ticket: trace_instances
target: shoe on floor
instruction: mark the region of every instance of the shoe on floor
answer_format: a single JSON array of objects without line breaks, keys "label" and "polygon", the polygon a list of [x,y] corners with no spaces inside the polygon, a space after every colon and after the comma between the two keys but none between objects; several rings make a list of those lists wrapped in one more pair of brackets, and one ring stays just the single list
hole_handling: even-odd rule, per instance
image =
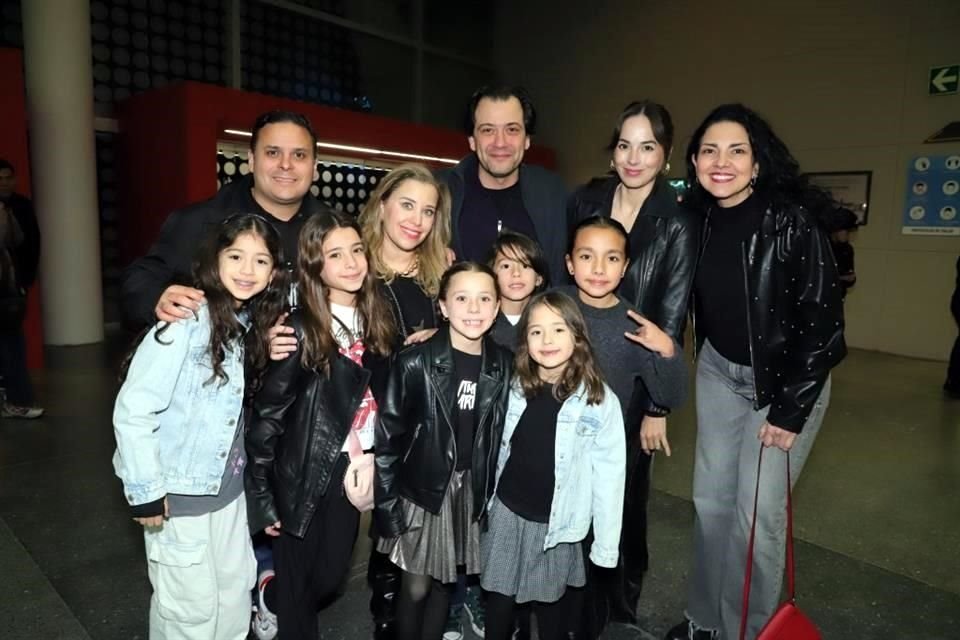
[{"label": "shoe on floor", "polygon": [[669,630],[663,640],[714,640],[719,636],[715,630],[709,630],[700,628],[689,620],[684,620],[683,622],[675,626]]},{"label": "shoe on floor", "polygon": [[463,640],[463,626],[461,620],[462,607],[450,607],[448,614],[447,622],[442,636],[443,640]]},{"label": "shoe on floor", "polygon": [[472,630],[478,637],[483,638],[485,631],[485,607],[482,598],[481,588],[477,585],[469,585],[466,590],[464,606],[468,616]]},{"label": "shoe on floor", "polygon": [[43,415],[44,409],[40,407],[31,407],[14,405],[9,403],[4,403],[0,409],[0,416],[8,418],[27,419],[33,419],[38,418]]},{"label": "shoe on floor", "polygon": [[265,570],[260,574],[257,584],[257,601],[256,612],[251,623],[251,629],[258,640],[273,640],[277,635],[278,631],[277,620],[277,616],[269,610],[264,601],[264,591],[269,582],[273,580],[276,573],[272,570]]}]

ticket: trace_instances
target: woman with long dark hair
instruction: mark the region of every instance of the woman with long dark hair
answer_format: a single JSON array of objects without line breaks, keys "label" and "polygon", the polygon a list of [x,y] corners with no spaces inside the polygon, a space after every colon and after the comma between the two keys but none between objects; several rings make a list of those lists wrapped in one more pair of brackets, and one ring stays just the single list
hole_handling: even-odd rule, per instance
[{"label": "woman with long dark hair", "polygon": [[[629,103],[617,117],[607,148],[611,155],[609,174],[592,180],[575,191],[569,202],[568,216],[571,227],[595,214],[610,217],[622,224],[629,236],[629,265],[617,294],[681,344],[696,261],[699,234],[696,218],[678,205],[677,194],[667,181],[674,131],[671,116],[663,105],[647,100]],[[612,621],[634,623],[644,574],[648,567],[647,532],[647,511],[652,453],[659,450],[670,454],[666,430],[666,409],[651,402],[643,385],[638,385],[626,412],[628,481],[625,498],[620,561],[612,580],[605,581],[612,588],[608,595]],[[608,615],[602,608],[600,616]]]},{"label": "woman with long dark hair", "polygon": [[693,495],[696,513],[693,558],[685,620],[668,632],[667,639],[736,638],[740,629],[743,585],[755,487],[759,484],[752,586],[745,637],[754,638],[778,605],[784,565],[785,525],[788,468],[792,485],[800,474],[823,420],[830,396],[830,371],[845,355],[841,290],[828,238],[818,220],[832,209],[829,196],[807,183],[790,151],[761,117],[743,105],[731,104],[715,108],[694,132],[686,154],[693,203],[704,215],[703,245],[695,279],[694,322],[699,349],[696,386],[697,432]]}]

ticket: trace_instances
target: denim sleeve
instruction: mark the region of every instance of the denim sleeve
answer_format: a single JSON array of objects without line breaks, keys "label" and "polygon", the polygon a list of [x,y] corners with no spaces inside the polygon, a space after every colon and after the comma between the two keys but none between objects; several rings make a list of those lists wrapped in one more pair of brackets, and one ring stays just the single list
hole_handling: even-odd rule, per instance
[{"label": "denim sleeve", "polygon": [[590,559],[597,566],[612,568],[616,566],[621,531],[626,467],[626,453],[625,432],[620,404],[612,390],[605,386],[605,398],[597,408],[602,426],[596,437],[591,454],[593,481],[592,509],[594,540],[590,553]]},{"label": "denim sleeve", "polygon": [[113,416],[114,431],[117,447],[113,462],[116,473],[123,483],[126,498],[131,505],[145,504],[163,498],[167,492],[163,484],[160,455],[160,414],[170,406],[175,388],[184,368],[189,366],[190,339],[199,322],[192,318],[171,324],[157,337],[158,324],[147,333],[138,347],[131,361],[126,378],[117,396]]}]

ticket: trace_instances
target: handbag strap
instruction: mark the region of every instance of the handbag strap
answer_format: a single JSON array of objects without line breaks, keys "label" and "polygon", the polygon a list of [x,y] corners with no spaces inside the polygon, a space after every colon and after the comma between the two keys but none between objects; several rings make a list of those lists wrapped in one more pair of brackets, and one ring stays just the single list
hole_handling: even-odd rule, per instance
[{"label": "handbag strap", "polygon": [[[760,473],[764,446],[761,445],[757,469],[757,481],[755,490],[752,521],[749,539],[742,602],[741,621],[739,635],[739,640],[745,640],[753,564],[754,546],[760,482]],[[795,601],[794,546],[792,520],[792,492],[790,480],[790,455],[788,450],[786,454],[787,493],[787,529],[786,552],[786,567],[788,582],[789,602]]]}]

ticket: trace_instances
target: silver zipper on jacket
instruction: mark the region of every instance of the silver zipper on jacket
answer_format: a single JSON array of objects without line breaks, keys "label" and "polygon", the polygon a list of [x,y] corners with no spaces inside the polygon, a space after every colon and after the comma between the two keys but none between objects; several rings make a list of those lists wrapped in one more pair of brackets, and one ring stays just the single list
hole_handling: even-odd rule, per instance
[{"label": "silver zipper on jacket", "polygon": [[747,327],[748,325],[748,347],[752,370],[752,384],[754,391],[754,401],[753,399],[754,410],[759,410],[759,394],[757,384],[757,368],[753,345],[753,332],[751,320],[750,305],[750,297],[748,277],[748,266],[752,266],[756,241],[756,232],[751,236],[749,256],[745,243],[741,243],[741,250],[743,266],[743,276],[745,296]]}]

